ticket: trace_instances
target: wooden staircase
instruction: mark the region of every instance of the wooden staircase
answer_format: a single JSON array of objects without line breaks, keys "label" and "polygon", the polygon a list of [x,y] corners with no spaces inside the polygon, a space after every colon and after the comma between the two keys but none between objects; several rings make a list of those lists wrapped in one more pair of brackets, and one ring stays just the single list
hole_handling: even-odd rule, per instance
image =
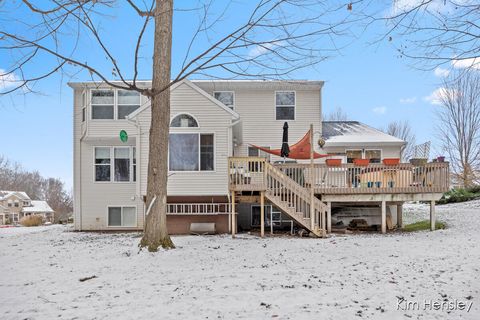
[{"label": "wooden staircase", "polygon": [[265,198],[284,213],[291,217],[295,222],[318,237],[324,237],[325,235],[325,216],[328,206],[312,195],[310,190],[300,185],[283,172],[269,163],[263,158],[257,158],[249,157],[247,158],[238,158],[230,159],[229,164],[229,168],[230,172],[229,179],[230,190],[234,192],[239,191],[259,191],[264,192]]}]

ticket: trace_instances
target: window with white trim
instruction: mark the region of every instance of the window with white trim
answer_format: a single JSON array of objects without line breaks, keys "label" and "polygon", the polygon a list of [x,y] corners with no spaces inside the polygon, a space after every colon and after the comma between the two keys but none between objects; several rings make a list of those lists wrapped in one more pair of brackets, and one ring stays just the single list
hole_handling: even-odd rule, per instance
[{"label": "window with white trim", "polygon": [[354,161],[354,159],[362,159],[363,155],[362,154],[362,150],[358,149],[360,150],[346,150],[347,162],[348,163],[353,163]]},{"label": "window with white trim", "polygon": [[118,182],[126,182],[130,181],[130,147],[114,147],[114,180]]},{"label": "window with white trim", "polygon": [[214,134],[186,133],[171,133],[169,136],[169,171],[214,171]]},{"label": "window with white trim", "polygon": [[214,98],[221,102],[226,106],[233,110],[234,108],[234,92],[232,91],[215,91],[214,94]]},{"label": "window with white trim", "polygon": [[294,91],[278,91],[275,93],[276,115],[276,120],[295,120],[295,112],[296,96]]},{"label": "window with white trim", "polygon": [[370,163],[381,163],[381,150],[373,149],[369,150],[365,150],[364,153],[364,158],[370,160]]},{"label": "window with white trim", "polygon": [[114,90],[107,89],[105,90],[92,90],[91,95],[92,119],[114,119]]},{"label": "window with white trim", "polygon": [[109,182],[111,179],[111,162],[110,147],[95,147],[95,181],[100,182]]},{"label": "window with white trim", "polygon": [[136,147],[95,147],[95,161],[94,165],[95,175],[95,182],[132,182],[136,181]]},{"label": "window with white trim", "polygon": [[117,226],[120,227],[136,227],[136,207],[122,206],[114,207],[116,206],[108,207],[108,226],[111,227]]},{"label": "window with white trim", "polygon": [[180,114],[176,116],[171,120],[170,127],[181,128],[185,128],[189,127],[190,128],[195,127],[199,127],[197,120],[192,116],[188,114]]},{"label": "window with white trim", "polygon": [[135,91],[127,90],[117,90],[117,119],[124,119],[130,114],[136,110],[140,107],[140,93]]}]

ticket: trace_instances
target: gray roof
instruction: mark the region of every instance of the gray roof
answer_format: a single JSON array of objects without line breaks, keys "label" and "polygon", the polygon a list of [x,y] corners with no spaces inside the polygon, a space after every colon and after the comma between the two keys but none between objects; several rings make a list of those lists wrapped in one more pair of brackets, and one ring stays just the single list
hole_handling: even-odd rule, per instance
[{"label": "gray roof", "polygon": [[0,200],[2,200],[8,198],[13,195],[14,195],[23,200],[30,200],[30,198],[25,192],[19,191],[8,191],[0,190]]},{"label": "gray roof", "polygon": [[379,130],[357,121],[322,121],[322,134],[326,141],[326,146],[346,145],[377,144],[403,145],[405,141],[393,136],[387,134]]}]

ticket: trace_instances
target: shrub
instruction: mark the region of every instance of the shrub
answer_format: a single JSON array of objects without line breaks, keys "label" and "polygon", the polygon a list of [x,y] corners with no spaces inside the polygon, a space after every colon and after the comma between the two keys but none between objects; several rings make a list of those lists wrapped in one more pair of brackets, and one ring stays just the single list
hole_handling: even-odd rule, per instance
[{"label": "shrub", "polygon": [[469,201],[477,198],[480,197],[480,193],[471,192],[471,189],[470,189],[456,188],[458,189],[453,189],[445,193],[444,194],[441,199],[437,202],[439,204],[443,204],[461,202]]},{"label": "shrub", "polygon": [[480,196],[480,185],[477,185],[467,188],[467,192],[468,191],[472,193],[479,194]]},{"label": "shrub", "polygon": [[26,227],[39,226],[43,224],[43,217],[39,215],[29,215],[31,216],[22,217],[24,218],[20,219],[20,224]]}]

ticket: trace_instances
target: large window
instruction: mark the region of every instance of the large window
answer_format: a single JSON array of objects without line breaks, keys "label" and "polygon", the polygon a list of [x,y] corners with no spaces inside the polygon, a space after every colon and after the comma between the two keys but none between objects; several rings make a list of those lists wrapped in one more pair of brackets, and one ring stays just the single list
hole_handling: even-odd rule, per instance
[{"label": "large window", "polygon": [[198,127],[198,123],[194,117],[190,115],[186,114],[182,114],[175,116],[171,121],[170,126],[173,127],[185,127],[183,128],[190,127]]},{"label": "large window", "polygon": [[[136,110],[140,107],[140,94],[137,92],[128,90],[98,89],[91,91],[92,119],[125,119],[128,115]],[[84,116],[82,113],[82,119]]]},{"label": "large window", "polygon": [[365,159],[369,159],[370,161],[370,163],[381,163],[381,150],[365,150]]},{"label": "large window", "polygon": [[296,99],[294,91],[284,91],[280,92],[275,92],[276,116],[276,120],[295,120],[295,109]]},{"label": "large window", "polygon": [[347,163],[353,163],[354,161],[354,159],[362,159],[362,150],[347,150],[346,153],[347,159]]},{"label": "large window", "polygon": [[111,161],[110,148],[108,147],[95,147],[95,181],[103,182],[110,181],[111,173],[111,164],[110,159]]},{"label": "large window", "polygon": [[114,177],[115,181],[125,182],[130,180],[130,147],[114,147]]},{"label": "large window", "polygon": [[128,115],[136,110],[140,107],[140,95],[137,91],[122,90],[118,90],[117,93],[118,97],[117,98],[117,119],[125,119],[127,115]]},{"label": "large window", "polygon": [[234,109],[234,92],[232,91],[217,91],[215,92],[214,93],[214,97],[221,102],[226,106],[232,109]]},{"label": "large window", "polygon": [[131,227],[136,226],[136,207],[130,207],[126,206],[122,207],[115,207],[111,206],[113,207],[108,207],[108,226]]},{"label": "large window", "polygon": [[171,133],[169,137],[169,171],[214,171],[214,134],[184,133]]},{"label": "large window", "polygon": [[115,182],[125,182],[136,181],[136,147],[95,147],[95,182],[111,182],[112,180]]},{"label": "large window", "polygon": [[92,90],[91,94],[92,94],[91,100],[92,110],[92,119],[114,119],[114,90]]}]

